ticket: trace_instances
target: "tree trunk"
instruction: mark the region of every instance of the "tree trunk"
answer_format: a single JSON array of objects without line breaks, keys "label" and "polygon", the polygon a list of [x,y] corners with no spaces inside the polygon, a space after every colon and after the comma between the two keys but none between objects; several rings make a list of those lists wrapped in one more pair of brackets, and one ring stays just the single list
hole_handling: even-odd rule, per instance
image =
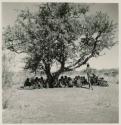
[{"label": "tree trunk", "polygon": [[60,70],[54,73],[51,73],[50,69],[51,69],[49,64],[46,64],[45,62],[45,71],[47,78],[46,83],[47,81],[46,85],[48,82],[49,88],[53,88],[55,83],[58,81],[58,78],[63,71],[64,67],[64,63],[65,62],[61,63],[61,67]]},{"label": "tree trunk", "polygon": [[49,86],[49,88],[54,88],[55,83],[57,82],[59,77],[61,73],[59,72],[55,74],[47,73],[46,71],[47,78],[47,82]]},{"label": "tree trunk", "polygon": [[46,74],[47,76],[47,81],[46,82],[48,83],[45,83],[49,85],[49,88],[53,88],[55,86],[53,84],[54,80],[52,75],[48,74]]}]

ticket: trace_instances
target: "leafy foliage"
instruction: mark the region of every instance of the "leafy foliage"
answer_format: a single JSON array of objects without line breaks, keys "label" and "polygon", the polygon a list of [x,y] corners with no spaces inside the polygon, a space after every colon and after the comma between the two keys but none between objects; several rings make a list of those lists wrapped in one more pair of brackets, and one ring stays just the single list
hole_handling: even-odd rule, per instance
[{"label": "leafy foliage", "polygon": [[[115,45],[116,42],[113,42],[115,33],[114,32],[116,25],[111,21],[107,15],[101,12],[97,12],[95,15],[87,16],[85,15],[89,10],[89,6],[83,4],[57,3],[48,3],[39,5],[38,11],[32,13],[30,10],[22,10],[19,14],[16,21],[15,25],[12,27],[8,26],[4,33],[4,38],[7,48],[14,52],[21,53],[27,53],[28,57],[26,59],[26,69],[31,69],[35,73],[37,69],[45,71],[48,77],[57,74],[59,75],[61,72],[73,70],[75,68],[77,68],[86,63],[90,58],[94,57],[99,56],[101,51],[106,48],[109,48]],[[52,75],[51,70],[52,64],[56,61],[60,64],[60,69]]]}]

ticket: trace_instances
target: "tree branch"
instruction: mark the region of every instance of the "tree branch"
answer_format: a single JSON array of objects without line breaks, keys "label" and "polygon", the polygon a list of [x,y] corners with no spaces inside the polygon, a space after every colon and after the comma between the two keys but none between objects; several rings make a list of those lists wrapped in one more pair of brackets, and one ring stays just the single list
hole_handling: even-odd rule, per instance
[{"label": "tree branch", "polygon": [[[81,61],[83,57],[80,58],[72,65],[71,66],[65,67],[65,71],[72,71],[73,69],[78,68],[81,66],[87,63],[86,62],[91,58],[94,57],[95,51],[96,51],[96,46],[97,46],[98,39],[101,36],[101,32],[100,31],[96,38],[95,39],[94,45],[91,54],[87,57],[82,62]],[[77,64],[78,64],[78,65]],[[77,66],[76,66],[77,65]]]},{"label": "tree branch", "polygon": [[23,51],[18,51],[12,46],[9,48],[9,47],[6,49],[10,49],[12,51],[18,54],[25,53],[27,52]]}]

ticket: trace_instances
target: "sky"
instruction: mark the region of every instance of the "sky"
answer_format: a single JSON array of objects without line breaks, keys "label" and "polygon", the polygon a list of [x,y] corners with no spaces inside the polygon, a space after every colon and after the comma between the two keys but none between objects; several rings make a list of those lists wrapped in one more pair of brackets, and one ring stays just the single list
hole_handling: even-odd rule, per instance
[{"label": "sky", "polygon": [[[92,68],[101,69],[118,68],[119,66],[118,60],[119,56],[119,46],[117,43],[112,49],[101,52],[105,55],[94,58],[92,58],[89,62]],[[35,11],[38,5],[38,3],[2,3],[2,27],[6,27],[8,25],[13,25],[15,21],[19,10],[28,8],[32,10],[33,11]],[[93,14],[97,12],[95,11],[101,11],[107,13],[112,20],[116,23],[118,23],[118,4],[114,3],[95,3],[93,4],[88,4],[90,5],[90,9],[89,14]],[[20,62],[15,66],[14,64],[14,70],[21,70],[24,65],[24,63],[22,63],[22,59],[23,60],[21,55],[17,55],[19,56],[16,56],[14,61],[16,62]],[[116,32],[116,39],[114,40],[118,41],[118,32]]]}]

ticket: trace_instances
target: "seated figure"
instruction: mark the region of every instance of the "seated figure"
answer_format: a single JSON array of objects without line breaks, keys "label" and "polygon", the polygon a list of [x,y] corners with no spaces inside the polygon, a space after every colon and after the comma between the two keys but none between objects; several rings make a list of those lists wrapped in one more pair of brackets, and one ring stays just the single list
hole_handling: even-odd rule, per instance
[{"label": "seated figure", "polygon": [[27,78],[24,84],[24,87],[30,86],[29,87],[31,86],[31,82],[30,82],[29,78]]}]

